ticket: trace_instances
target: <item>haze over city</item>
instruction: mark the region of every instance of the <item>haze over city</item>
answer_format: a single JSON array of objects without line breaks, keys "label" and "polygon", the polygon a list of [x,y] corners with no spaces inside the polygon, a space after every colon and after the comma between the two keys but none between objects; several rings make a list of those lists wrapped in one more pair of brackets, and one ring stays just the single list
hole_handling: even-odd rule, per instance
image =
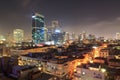
[{"label": "haze over city", "polygon": [[47,26],[47,27],[51,25],[51,21],[54,20],[58,20],[60,25],[65,31],[72,32],[76,32],[76,34],[81,33],[79,32],[85,31],[88,33],[92,34],[96,34],[96,36],[103,36],[107,38],[112,38],[115,36],[116,32],[119,32],[120,28],[120,9],[119,11],[120,6],[120,2],[119,0],[113,1],[115,0],[107,0],[103,1],[99,0],[100,1],[92,0],[33,0],[35,1],[31,0],[1,0],[0,3],[0,34],[5,35],[6,35],[9,33],[13,34],[12,33],[13,29],[19,28],[25,30],[25,35],[27,35],[27,37],[31,37],[31,31],[32,27],[31,22],[31,17],[33,13],[37,12],[45,16],[45,23]]}]

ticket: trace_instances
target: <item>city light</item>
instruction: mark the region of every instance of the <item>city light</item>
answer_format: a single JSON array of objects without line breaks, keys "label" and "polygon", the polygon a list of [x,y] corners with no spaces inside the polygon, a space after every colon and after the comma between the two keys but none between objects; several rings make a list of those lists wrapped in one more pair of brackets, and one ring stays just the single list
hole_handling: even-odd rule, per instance
[{"label": "city light", "polygon": [[37,46],[41,47],[45,46],[42,44],[36,44]]},{"label": "city light", "polygon": [[106,48],[107,48],[107,44],[103,44],[103,47]]},{"label": "city light", "polygon": [[103,73],[106,72],[106,71],[107,70],[102,68],[101,70]]},{"label": "city light", "polygon": [[94,46],[91,48],[97,49],[99,47]]},{"label": "city light", "polygon": [[90,60],[90,63],[93,63],[93,60]]},{"label": "city light", "polygon": [[32,16],[32,18],[36,18],[36,16]]},{"label": "city light", "polygon": [[83,75],[85,75],[85,72],[82,72]]},{"label": "city light", "polygon": [[57,29],[55,31],[56,33],[60,33],[61,31]]},{"label": "city light", "polygon": [[38,67],[38,70],[42,70],[42,68],[40,67]]},{"label": "city light", "polygon": [[2,42],[4,41],[0,41],[0,44],[4,43]]},{"label": "city light", "polygon": [[78,62],[77,61],[77,65],[80,65],[82,63]]}]

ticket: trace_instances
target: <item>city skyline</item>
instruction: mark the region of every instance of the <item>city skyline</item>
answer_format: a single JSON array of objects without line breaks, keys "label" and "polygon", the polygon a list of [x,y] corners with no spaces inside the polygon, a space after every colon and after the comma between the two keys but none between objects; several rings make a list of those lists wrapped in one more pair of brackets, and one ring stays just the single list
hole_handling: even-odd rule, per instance
[{"label": "city skyline", "polygon": [[120,1],[107,1],[109,0],[103,1],[97,1],[93,0],[89,1],[88,0],[84,1],[76,0],[77,1],[71,0],[59,0],[61,1],[55,0],[50,0],[52,1],[44,0],[37,1],[27,0],[19,0],[21,1],[15,0],[10,1],[6,0],[2,0],[1,2],[0,0],[0,9],[1,7],[0,16],[0,34],[7,35],[8,33],[12,33],[13,30],[19,28],[25,30],[25,36],[28,35],[30,35],[26,37],[31,37],[31,32],[32,28],[31,23],[32,25],[32,13],[33,15],[36,11],[37,12],[45,16],[45,24],[50,27],[52,19],[53,20],[58,20],[61,25],[60,25],[65,31],[70,32],[74,32],[77,34],[82,33],[80,32],[85,31],[89,34],[96,34],[96,36],[103,36],[109,38],[109,37],[111,38],[115,37],[116,32],[120,32],[120,9],[119,11],[120,5]]}]

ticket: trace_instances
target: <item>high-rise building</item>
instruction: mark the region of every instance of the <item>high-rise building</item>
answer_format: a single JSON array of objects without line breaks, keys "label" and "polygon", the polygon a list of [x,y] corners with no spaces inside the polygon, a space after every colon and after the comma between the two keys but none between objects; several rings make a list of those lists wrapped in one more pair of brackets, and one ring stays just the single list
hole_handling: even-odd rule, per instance
[{"label": "high-rise building", "polygon": [[78,36],[78,41],[81,41],[82,40],[82,36],[81,32]]},{"label": "high-rise building", "polygon": [[103,37],[98,37],[97,40],[100,41],[104,41],[106,39]]},{"label": "high-rise building", "polygon": [[50,37],[52,41],[53,41],[55,45],[62,45],[64,41],[64,36],[65,34],[61,27],[60,28],[59,24],[57,20],[53,20],[55,21],[52,21],[52,28],[50,32],[48,33],[52,36]]},{"label": "high-rise building", "polygon": [[65,32],[64,40],[66,40],[64,41],[70,40],[70,36],[68,32]]},{"label": "high-rise building", "polygon": [[44,29],[44,42],[48,41],[48,30],[45,26]]},{"label": "high-rise building", "polygon": [[94,40],[95,39],[95,35],[89,34],[87,37],[88,40]]},{"label": "high-rise building", "polygon": [[5,40],[6,42],[6,38],[2,35],[0,35],[0,44],[2,44]]},{"label": "high-rise building", "polygon": [[120,40],[120,33],[117,32],[116,35],[116,39],[119,40]]},{"label": "high-rise building", "polygon": [[45,35],[46,31],[45,33],[46,29],[44,26],[44,22],[45,24],[44,20],[44,16],[40,14],[36,13],[32,16],[32,37],[33,43],[37,44],[44,43],[45,42],[45,38],[46,34]]},{"label": "high-rise building", "polygon": [[60,27],[59,26],[59,24],[57,20],[53,20],[52,23],[52,28]]},{"label": "high-rise building", "polygon": [[76,38],[76,36],[74,32],[71,34],[71,39],[74,41]]},{"label": "high-rise building", "polygon": [[86,40],[86,32],[84,30],[82,33],[82,40]]},{"label": "high-rise building", "polygon": [[48,41],[52,41],[52,30],[50,29],[48,29],[47,37]]},{"label": "high-rise building", "polygon": [[58,29],[57,27],[54,31],[54,33],[52,33],[52,41],[54,41],[54,44],[57,45],[62,45],[64,41],[64,34],[65,34],[60,27]]},{"label": "high-rise building", "polygon": [[16,43],[21,43],[24,39],[24,31],[21,29],[15,29],[13,32],[13,36],[15,44]]}]

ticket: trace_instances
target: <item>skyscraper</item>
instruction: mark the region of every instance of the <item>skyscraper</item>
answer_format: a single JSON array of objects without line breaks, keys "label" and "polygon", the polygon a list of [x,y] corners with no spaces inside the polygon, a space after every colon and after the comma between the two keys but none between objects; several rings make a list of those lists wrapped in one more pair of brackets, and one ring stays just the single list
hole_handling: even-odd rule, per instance
[{"label": "skyscraper", "polygon": [[4,36],[2,35],[0,35],[0,42],[2,40],[6,40]]},{"label": "skyscraper", "polygon": [[44,42],[48,41],[48,30],[45,26],[44,29]]},{"label": "skyscraper", "polygon": [[70,40],[70,36],[68,32],[65,32],[64,39],[65,41]]},{"label": "skyscraper", "polygon": [[82,36],[81,32],[78,36],[78,41],[81,41],[82,40]]},{"label": "skyscraper", "polygon": [[60,27],[58,21],[57,20],[53,20],[52,23],[52,28]]},{"label": "skyscraper", "polygon": [[82,33],[82,40],[86,40],[86,32],[84,30]]},{"label": "skyscraper", "polygon": [[53,40],[55,45],[62,45],[64,41],[64,33],[65,35],[64,31],[61,31],[63,30],[59,27],[60,28],[56,28],[54,32],[52,34],[52,40]]},{"label": "skyscraper", "polygon": [[87,37],[88,40],[94,40],[95,39],[95,35],[89,34]]},{"label": "skyscraper", "polygon": [[0,44],[2,44],[5,40],[6,42],[6,38],[2,35],[0,35]]},{"label": "skyscraper", "polygon": [[32,37],[33,43],[38,44],[43,43],[45,40],[45,33],[44,20],[44,16],[40,14],[36,13],[32,16]]},{"label": "skyscraper", "polygon": [[74,32],[71,34],[71,39],[74,41],[76,38],[76,36]]},{"label": "skyscraper", "polygon": [[59,24],[57,20],[53,21],[52,22],[52,32],[51,30],[52,33],[51,38],[53,42],[54,40],[54,44],[57,45],[62,45],[64,41],[64,36],[65,34],[61,27],[60,28]]},{"label": "skyscraper", "polygon": [[24,31],[21,29],[15,29],[13,32],[13,36],[15,43],[21,43],[24,39]]},{"label": "skyscraper", "polygon": [[116,39],[119,40],[120,40],[120,33],[117,32],[116,35]]}]

